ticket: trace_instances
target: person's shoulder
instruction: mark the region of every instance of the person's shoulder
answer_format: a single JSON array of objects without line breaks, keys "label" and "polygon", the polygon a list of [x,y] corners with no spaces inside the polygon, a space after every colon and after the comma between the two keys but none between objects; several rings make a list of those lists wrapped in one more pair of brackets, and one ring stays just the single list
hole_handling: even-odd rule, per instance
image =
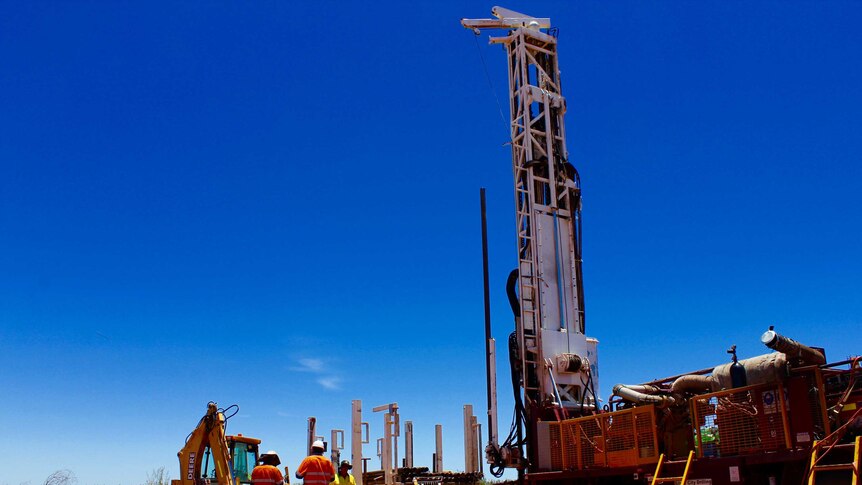
[{"label": "person's shoulder", "polygon": [[252,470],[252,475],[269,474],[273,472],[281,473],[280,472],[277,467],[270,465],[258,465]]}]

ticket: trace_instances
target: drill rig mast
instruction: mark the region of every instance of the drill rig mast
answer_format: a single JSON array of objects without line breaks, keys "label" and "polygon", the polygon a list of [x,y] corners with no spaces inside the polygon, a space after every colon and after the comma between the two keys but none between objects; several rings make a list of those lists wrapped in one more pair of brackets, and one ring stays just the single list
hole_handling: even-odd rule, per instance
[{"label": "drill rig mast", "polygon": [[[562,96],[557,54],[557,39],[550,28],[550,20],[532,17],[496,6],[491,10],[496,19],[462,19],[461,24],[478,35],[482,29],[508,29],[506,36],[490,38],[491,44],[502,44],[507,51],[512,159],[516,216],[518,266],[510,278],[508,289],[516,324],[514,341],[510,354],[517,354],[512,373],[517,373],[520,389],[516,391],[516,401],[523,397],[522,409],[528,442],[535,432],[535,423],[542,419],[562,419],[595,412],[598,408],[597,387],[597,341],[585,336],[584,302],[581,263],[581,192],[578,172],[570,162],[566,146],[564,119],[567,104]],[[489,445],[489,456],[493,456],[497,442],[492,433]]]}]

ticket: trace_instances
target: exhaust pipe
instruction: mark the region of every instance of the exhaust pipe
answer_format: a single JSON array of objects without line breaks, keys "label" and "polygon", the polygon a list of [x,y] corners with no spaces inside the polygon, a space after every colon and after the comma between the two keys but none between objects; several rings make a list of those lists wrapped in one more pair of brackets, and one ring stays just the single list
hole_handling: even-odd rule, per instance
[{"label": "exhaust pipe", "polygon": [[657,386],[643,385],[633,385],[617,384],[613,389],[613,394],[633,403],[640,404],[654,404],[661,408],[676,404],[676,399],[671,396],[661,395],[655,394],[660,391]]},{"label": "exhaust pipe", "polygon": [[827,363],[823,353],[787,337],[781,335],[774,331],[774,326],[770,326],[768,330],[761,337],[761,342],[770,348],[779,352],[786,354],[789,360],[793,362],[798,362],[802,365],[821,365]]}]

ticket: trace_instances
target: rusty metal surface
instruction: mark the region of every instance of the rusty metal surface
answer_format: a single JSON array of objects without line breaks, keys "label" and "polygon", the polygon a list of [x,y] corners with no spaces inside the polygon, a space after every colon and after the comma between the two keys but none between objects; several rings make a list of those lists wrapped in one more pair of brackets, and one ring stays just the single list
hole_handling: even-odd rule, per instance
[{"label": "rusty metal surface", "polygon": [[[395,477],[395,481],[406,484],[414,483],[423,484],[457,484],[461,485],[478,483],[483,477],[481,473],[448,472],[436,473],[430,472],[428,467],[416,467],[410,468],[404,467],[396,470]],[[363,473],[363,483],[367,485],[384,485],[384,472],[381,470],[374,470]]]}]

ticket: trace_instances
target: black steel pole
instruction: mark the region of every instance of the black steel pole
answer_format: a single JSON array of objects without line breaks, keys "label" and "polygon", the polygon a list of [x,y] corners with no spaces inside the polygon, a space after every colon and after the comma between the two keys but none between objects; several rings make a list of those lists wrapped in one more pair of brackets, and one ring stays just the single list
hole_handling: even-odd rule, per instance
[{"label": "black steel pole", "polygon": [[488,416],[488,437],[489,443],[493,442],[493,428],[494,424],[491,418],[492,414],[495,410],[492,409],[493,402],[492,397],[492,381],[491,374],[493,371],[495,363],[491,361],[491,353],[490,344],[492,337],[491,328],[489,277],[488,246],[486,209],[485,188],[480,188],[481,223],[482,243],[483,271],[484,299],[485,337],[486,367],[486,381]]}]

